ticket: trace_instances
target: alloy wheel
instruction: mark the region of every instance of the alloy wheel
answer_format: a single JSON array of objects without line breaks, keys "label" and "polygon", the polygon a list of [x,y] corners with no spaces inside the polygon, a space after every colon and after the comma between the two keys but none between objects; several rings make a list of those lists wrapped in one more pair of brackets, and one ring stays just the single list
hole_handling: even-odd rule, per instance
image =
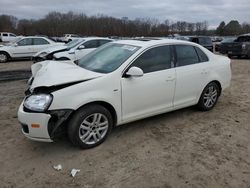
[{"label": "alloy wheel", "polygon": [[98,113],[94,113],[85,118],[81,124],[79,128],[79,137],[83,143],[90,145],[95,144],[104,138],[108,131],[109,124],[108,119],[104,114]]},{"label": "alloy wheel", "polygon": [[7,60],[7,56],[4,54],[0,54],[0,62],[6,62]]},{"label": "alloy wheel", "polygon": [[208,108],[210,108],[215,105],[216,101],[217,101],[218,93],[216,88],[212,85],[213,86],[209,86],[206,91],[203,98],[204,105]]}]

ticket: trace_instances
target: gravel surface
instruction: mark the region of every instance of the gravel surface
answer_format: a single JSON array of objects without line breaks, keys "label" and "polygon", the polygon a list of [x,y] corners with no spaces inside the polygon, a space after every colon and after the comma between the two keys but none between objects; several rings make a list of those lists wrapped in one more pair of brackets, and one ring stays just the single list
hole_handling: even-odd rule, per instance
[{"label": "gravel surface", "polygon": [[[203,187],[250,188],[250,182],[250,60],[233,60],[233,75],[231,87],[224,92],[213,110],[208,112],[199,112],[193,107],[172,112],[117,127],[103,144],[90,150],[81,150],[71,145],[67,138],[63,137],[55,143],[45,143],[33,142],[27,139],[22,135],[20,126],[18,122],[16,112],[23,98],[26,87],[26,80],[0,82],[0,130],[1,134],[0,141],[0,187],[71,187],[128,187]],[[31,62],[19,61],[4,64],[0,64],[0,71],[17,70],[30,70]],[[70,175],[70,171],[74,168],[80,170],[73,179]],[[56,171],[52,166],[62,164],[62,170]]]}]

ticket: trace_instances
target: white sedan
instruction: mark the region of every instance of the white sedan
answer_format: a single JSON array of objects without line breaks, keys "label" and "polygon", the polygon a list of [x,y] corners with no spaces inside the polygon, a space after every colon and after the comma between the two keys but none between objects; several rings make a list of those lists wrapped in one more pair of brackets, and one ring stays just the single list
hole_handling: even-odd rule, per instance
[{"label": "white sedan", "polygon": [[97,37],[87,37],[89,38],[83,38],[78,40],[80,41],[78,44],[67,50],[60,52],[54,54],[54,60],[60,60],[58,61],[66,60],[70,60],[75,61],[80,59],[97,48],[109,42],[111,42],[114,40],[112,39]]},{"label": "white sedan", "polygon": [[18,109],[18,118],[25,136],[33,140],[52,142],[61,130],[66,130],[72,143],[83,148],[90,148],[101,144],[107,137],[111,131],[112,127],[155,115],[195,105],[202,111],[211,110],[216,104],[222,91],[230,86],[231,76],[230,59],[212,53],[200,45],[190,42],[167,39],[161,40],[128,40],[112,42],[97,49],[80,60],[78,66],[68,61],[60,63],[49,61],[40,62],[32,66],[32,77],[30,81],[30,87],[24,100]]},{"label": "white sedan", "polygon": [[8,61],[9,60],[13,59],[28,58],[32,57],[35,53],[42,50],[53,46],[62,45],[62,43],[57,43],[45,37],[24,37],[15,42],[10,45],[0,47],[0,63],[3,63]]}]

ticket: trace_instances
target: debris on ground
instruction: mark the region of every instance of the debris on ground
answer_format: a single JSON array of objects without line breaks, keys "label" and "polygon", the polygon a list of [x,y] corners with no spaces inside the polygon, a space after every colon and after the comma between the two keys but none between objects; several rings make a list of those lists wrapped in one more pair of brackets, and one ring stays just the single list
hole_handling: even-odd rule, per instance
[{"label": "debris on ground", "polygon": [[53,166],[54,169],[58,171],[62,170],[62,166],[63,165],[59,164],[55,166]]},{"label": "debris on ground", "polygon": [[79,171],[80,173],[80,169],[72,169],[71,172],[71,176],[74,177],[75,177],[75,176]]}]

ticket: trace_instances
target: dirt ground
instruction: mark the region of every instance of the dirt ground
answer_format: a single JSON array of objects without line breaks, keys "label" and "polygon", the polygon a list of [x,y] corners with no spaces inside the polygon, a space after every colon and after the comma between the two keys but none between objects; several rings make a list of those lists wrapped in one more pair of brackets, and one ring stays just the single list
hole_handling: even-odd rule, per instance
[{"label": "dirt ground", "polygon": [[[0,183],[0,187],[87,187],[113,187],[117,188],[122,187],[203,187],[250,188],[250,60],[233,60],[233,77],[231,87],[223,93],[217,105],[211,112],[199,112],[193,107],[157,116],[115,128],[105,143],[93,149],[87,150],[81,150],[71,145],[66,137],[54,143],[42,143],[30,141],[23,136],[16,115],[17,109],[23,99],[26,86],[26,80],[0,82]],[[0,65],[0,77],[3,70],[30,69],[31,62],[19,61]],[[82,170],[74,178],[70,177],[70,171],[74,168]],[[55,171],[52,166],[62,164],[63,170]]]}]

